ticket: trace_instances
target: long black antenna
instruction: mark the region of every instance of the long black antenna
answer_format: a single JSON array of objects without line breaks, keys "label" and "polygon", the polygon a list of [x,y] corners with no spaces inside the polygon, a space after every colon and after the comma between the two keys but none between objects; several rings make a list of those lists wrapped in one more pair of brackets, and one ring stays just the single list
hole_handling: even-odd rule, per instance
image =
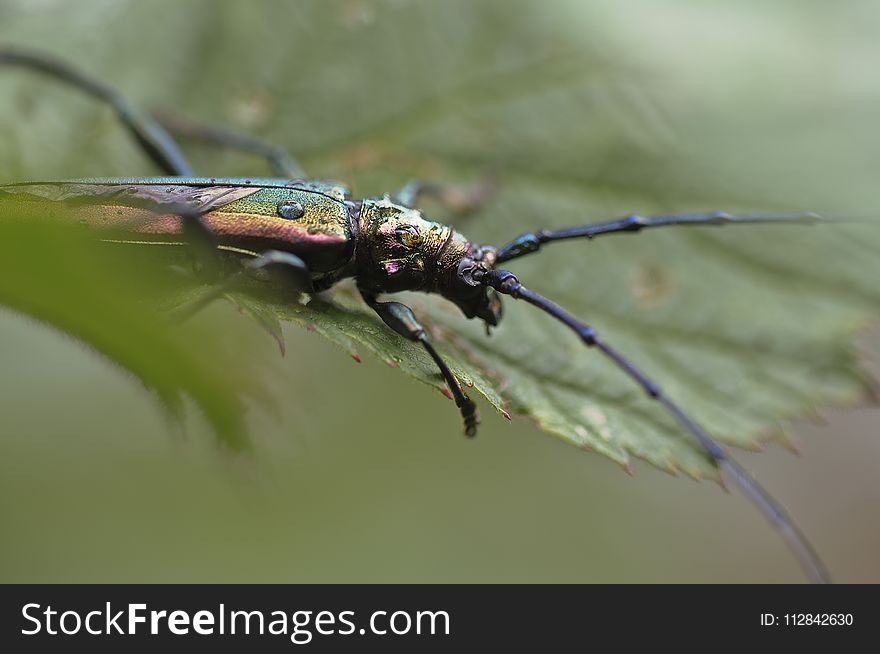
[{"label": "long black antenna", "polygon": [[727,474],[778,530],[810,579],[815,583],[830,583],[830,577],[825,566],[806,538],[782,506],[736,462],[729,458],[724,449],[697,423],[663,392],[659,386],[632,364],[629,360],[599,337],[594,328],[582,322],[553,302],[523,286],[512,272],[500,270],[476,270],[473,279],[515,299],[522,299],[554,317],[576,333],[587,346],[596,348],[613,361],[629,376],[640,385],[647,395],[662,404],[688,432],[693,435],[723,473]]},{"label": "long black antenna", "polygon": [[674,225],[721,225],[739,223],[794,223],[798,224],[824,222],[839,222],[836,218],[832,220],[811,212],[776,214],[730,214],[722,212],[691,214],[663,215],[645,217],[634,215],[611,221],[552,230],[542,230],[523,234],[498,250],[496,262],[500,263],[524,256],[539,250],[543,244],[562,240],[582,238],[591,239],[600,235],[621,232],[637,232],[644,228]]}]

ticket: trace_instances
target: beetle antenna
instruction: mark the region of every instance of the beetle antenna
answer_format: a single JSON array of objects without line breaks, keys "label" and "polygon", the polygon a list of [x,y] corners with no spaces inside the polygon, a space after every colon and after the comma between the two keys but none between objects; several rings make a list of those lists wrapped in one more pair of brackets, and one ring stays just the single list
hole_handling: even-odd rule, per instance
[{"label": "beetle antenna", "polygon": [[706,225],[717,226],[740,223],[771,223],[812,224],[822,222],[843,222],[849,219],[833,219],[811,212],[774,214],[730,214],[722,212],[691,214],[661,215],[646,217],[634,215],[611,221],[553,230],[541,230],[523,234],[498,250],[496,259],[499,264],[538,251],[543,244],[563,240],[582,238],[590,239],[605,234],[621,232],[637,232],[644,228],[674,225]]},{"label": "beetle antenna", "polygon": [[830,577],[825,566],[809,542],[780,503],[776,500],[736,462],[729,458],[724,449],[691,417],[663,392],[661,388],[620,353],[599,337],[595,329],[579,320],[555,303],[523,286],[512,272],[504,270],[477,270],[474,276],[475,281],[517,299],[522,299],[555,318],[577,334],[587,347],[595,347],[610,359],[641,387],[649,397],[660,402],[684,428],[694,436],[722,473],[726,473],[778,530],[810,579],[815,583],[830,583]]}]

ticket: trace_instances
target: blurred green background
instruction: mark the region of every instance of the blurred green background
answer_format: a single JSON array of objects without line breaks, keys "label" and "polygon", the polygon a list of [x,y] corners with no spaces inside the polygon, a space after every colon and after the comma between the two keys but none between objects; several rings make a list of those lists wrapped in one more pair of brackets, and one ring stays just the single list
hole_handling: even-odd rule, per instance
[{"label": "blurred green background", "polygon": [[[297,328],[287,328],[288,354],[266,373],[284,404],[278,416],[251,412],[256,448],[250,457],[218,451],[205,424],[195,414],[180,431],[138,382],[67,336],[3,309],[0,313],[0,464],[2,581],[563,581],[630,582],[801,581],[801,573],[770,527],[739,494],[667,475],[638,462],[632,479],[609,461],[549,438],[522,417],[507,424],[484,405],[481,437],[466,442],[449,402],[369,356],[359,366],[326,340]],[[336,2],[0,2],[0,41],[44,48],[118,84],[138,102],[240,127],[280,142],[302,157],[311,172],[352,181],[357,195],[393,189],[407,161],[384,161],[380,137],[408,128],[396,89],[454,86],[471,61],[518,86],[547,81],[508,74],[540,53],[562,79],[578,72],[571,51],[632,75],[600,88],[588,100],[618,118],[613,127],[580,142],[577,111],[567,115],[578,154],[567,161],[539,150],[524,158],[507,141],[540,142],[545,125],[524,105],[522,131],[499,142],[498,170],[516,169],[515,184],[528,184],[530,168],[564,180],[583,174],[611,189],[655,171],[666,156],[698,163],[640,183],[665,188],[711,187],[719,196],[861,213],[876,211],[880,101],[880,12],[872,2],[778,2],[426,2],[347,0]],[[778,447],[737,457],[788,506],[840,581],[880,581],[879,410],[823,411],[827,425],[792,423],[789,431],[801,446],[800,458]],[[0,123],[0,180],[155,173],[118,129],[107,111],[51,83],[22,91],[23,74],[2,72],[0,115],[20,118]],[[260,163],[195,147],[193,161],[208,174],[252,174]],[[219,306],[209,314],[270,355],[273,344],[247,319]],[[461,160],[453,171],[411,155],[418,175],[461,179],[480,170]],[[368,124],[377,140],[364,147],[355,125]],[[876,362],[877,331],[859,341]],[[424,99],[454,109],[461,96]],[[475,221],[473,232],[506,233]],[[442,120],[425,139],[443,140]],[[349,110],[357,120],[326,121]],[[413,75],[436,71],[429,84]]]}]

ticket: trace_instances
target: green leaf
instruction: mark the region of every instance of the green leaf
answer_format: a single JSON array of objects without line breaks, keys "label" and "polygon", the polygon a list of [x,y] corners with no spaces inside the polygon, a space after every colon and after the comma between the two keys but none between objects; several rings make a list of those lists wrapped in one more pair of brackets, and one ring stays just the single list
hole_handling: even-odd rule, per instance
[{"label": "green leaf", "polygon": [[[483,214],[460,222],[432,204],[426,208],[481,242],[501,245],[523,231],[584,223],[625,215],[713,210],[744,211],[817,210],[834,214],[865,214],[876,209],[871,169],[877,98],[854,77],[822,73],[830,63],[814,44],[844,37],[821,31],[830,10],[810,4],[798,25],[771,11],[751,19],[750,32],[773,35],[764,41],[722,39],[708,17],[703,42],[677,40],[675,27],[650,3],[637,3],[642,21],[631,22],[624,10],[578,3],[494,2],[351,2],[253,3],[215,2],[95,4],[55,7],[56,21],[88,23],[90,32],[52,30],[22,5],[6,8],[0,38],[51,48],[150,107],[171,107],[193,118],[231,125],[291,149],[313,176],[342,179],[360,196],[392,191],[414,176],[463,184],[491,171],[501,181],[499,194]],[[880,223],[858,225],[673,228],[556,245],[511,266],[523,282],[591,323],[722,441],[744,447],[783,437],[781,420],[811,413],[815,406],[863,402],[870,387],[853,339],[880,309]],[[544,430],[627,465],[633,455],[669,470],[714,477],[715,470],[696,444],[622,373],[534,308],[507,301],[505,320],[491,338],[437,298],[410,296],[457,373],[495,406],[529,416]],[[10,179],[156,174],[107,112],[67,90],[17,74],[0,78],[0,121],[9,126],[0,140],[0,161]],[[286,320],[310,326],[351,353],[363,348],[438,389],[443,383],[420,348],[390,333],[344,290],[304,305],[243,298],[240,303],[275,335]],[[263,174],[263,162],[195,145],[188,150],[199,170],[209,174]],[[180,47],[141,52],[121,46],[149,26]],[[826,88],[815,94],[817,75]]]},{"label": "green leaf", "polygon": [[[83,342],[136,377],[159,398],[172,415],[181,418],[185,400],[191,400],[201,411],[221,443],[238,450],[250,444],[245,421],[245,400],[264,396],[248,347],[227,352],[222,360],[216,354],[225,348],[216,330],[206,330],[190,323],[171,322],[170,315],[156,312],[157,299],[179,292],[153,257],[139,256],[135,264],[130,256],[101,244],[77,225],[34,220],[13,203],[5,202],[0,223],[0,304],[52,325]],[[152,306],[144,299],[153,298]]]}]

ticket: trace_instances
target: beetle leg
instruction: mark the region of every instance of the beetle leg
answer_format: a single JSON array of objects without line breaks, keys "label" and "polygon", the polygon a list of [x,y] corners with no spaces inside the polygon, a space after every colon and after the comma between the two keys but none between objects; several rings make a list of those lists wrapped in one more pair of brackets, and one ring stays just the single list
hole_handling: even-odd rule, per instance
[{"label": "beetle leg", "polygon": [[306,175],[299,162],[280,147],[225,127],[203,124],[192,121],[178,114],[163,111],[154,113],[155,118],[167,131],[180,137],[212,144],[257,155],[266,158],[275,175],[288,179],[304,179]]},{"label": "beetle leg", "polygon": [[68,84],[89,95],[110,105],[115,111],[119,119],[132,135],[150,159],[167,174],[177,176],[193,176],[193,170],[177,144],[169,133],[154,119],[134,106],[116,89],[71,67],[56,59],[24,50],[0,48],[0,65],[17,65],[49,76]]},{"label": "beetle leg", "polygon": [[438,183],[421,180],[411,180],[393,195],[393,202],[416,209],[421,198],[426,197],[433,198],[450,211],[458,215],[467,215],[478,211],[487,205],[494,195],[497,187],[496,179],[491,176],[484,176],[472,184],[464,186]]},{"label": "beetle leg", "polygon": [[201,296],[176,308],[174,312],[179,320],[187,319],[226,293],[232,290],[245,279],[248,274],[261,270],[268,269],[276,270],[287,279],[291,287],[300,292],[310,293],[314,291],[311,278],[311,274],[305,262],[299,257],[287,252],[276,250],[268,250],[243,264],[241,270],[228,275]]},{"label": "beetle leg", "polygon": [[[276,250],[267,250],[245,262],[239,270],[215,282],[207,292],[195,299],[176,307],[173,311],[178,319],[184,320],[190,317],[243,281],[247,274],[262,270],[273,270],[284,276],[287,283],[297,291],[309,293],[314,292],[311,273],[304,261],[299,257],[287,252]],[[195,258],[200,273],[208,272],[209,279],[216,280],[221,273],[218,251],[220,244],[215,236],[201,220],[201,212],[188,206],[170,205],[158,205],[154,211],[175,213],[181,217],[183,236]]]},{"label": "beetle leg", "polygon": [[[202,212],[190,206],[173,204],[169,206],[161,204],[161,211],[176,214],[181,217],[181,223],[183,239],[188,246],[187,251],[192,259],[193,267],[197,275],[208,282],[214,282],[223,274],[217,252],[219,242],[214,234],[202,221]],[[156,207],[157,212],[160,207]]]},{"label": "beetle leg", "polygon": [[476,433],[478,418],[475,404],[464,392],[446,363],[430,341],[424,328],[418,321],[410,308],[400,302],[380,302],[376,300],[375,296],[361,289],[361,295],[366,302],[392,330],[409,340],[420,343],[435,362],[446,382],[455,402],[461,413],[465,426],[465,434],[469,437],[473,437]]},{"label": "beetle leg", "polygon": [[[274,250],[268,250],[248,261],[237,271],[217,280],[222,271],[218,254],[218,239],[202,222],[199,212],[187,208],[175,211],[182,217],[184,237],[188,243],[198,265],[198,272],[203,276],[208,272],[212,284],[207,292],[172,309],[171,313],[179,321],[186,320],[217,299],[231,291],[250,273],[266,269],[275,271],[284,276],[290,287],[299,291],[314,292],[311,273],[302,259],[290,253]],[[255,319],[258,325],[275,340],[283,357],[286,349],[283,333],[280,328],[280,324],[258,311],[241,298],[228,296],[228,300]]]}]

